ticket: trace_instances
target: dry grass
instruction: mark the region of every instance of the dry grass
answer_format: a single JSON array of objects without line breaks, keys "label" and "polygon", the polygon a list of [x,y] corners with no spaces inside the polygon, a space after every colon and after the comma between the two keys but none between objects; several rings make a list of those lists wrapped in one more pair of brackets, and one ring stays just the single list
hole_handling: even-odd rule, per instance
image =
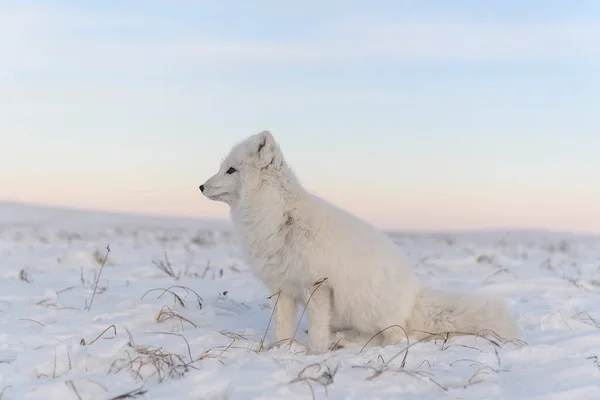
[{"label": "dry grass", "polygon": [[[211,271],[212,275],[212,280],[216,279],[218,272],[218,277],[221,278],[224,276],[224,272],[223,268],[219,268],[218,271],[211,266],[210,260],[206,261],[206,266],[200,278],[204,280],[207,276],[208,272]],[[233,266],[234,267],[230,267],[230,270],[239,272],[239,270],[238,270]]]},{"label": "dry grass", "polygon": [[73,307],[63,307],[59,306],[54,302],[52,302],[50,298],[45,298],[34,304],[37,306],[49,308],[53,308],[58,310],[69,309],[73,310],[77,310],[79,308]]},{"label": "dry grass", "polygon": [[27,269],[21,269],[19,273],[19,280],[30,284],[32,283],[32,281],[29,276],[29,273],[25,270]]},{"label": "dry grass", "polygon": [[471,367],[476,366],[478,367],[476,371],[470,377],[464,387],[465,388],[471,385],[483,382],[486,379],[476,380],[474,379],[487,372],[493,372],[497,374],[501,372],[509,372],[509,370],[503,369],[496,369],[484,363],[475,360],[467,359],[461,359],[450,363],[450,367],[454,366],[457,362],[471,362]]},{"label": "dry grass", "polygon": [[131,399],[139,397],[145,395],[147,392],[147,390],[143,390],[143,388],[139,388],[123,394],[111,398],[108,400],[120,400]]},{"label": "dry grass", "polygon": [[402,351],[398,353],[389,360],[387,362],[381,357],[382,364],[380,368],[376,368],[370,367],[374,371],[372,376],[368,377],[367,380],[372,380],[376,378],[386,371],[390,368],[390,363],[400,356],[402,354],[404,354],[400,367],[399,371],[404,372],[409,349],[411,346],[408,333],[402,326],[398,325],[392,325],[381,330],[372,336],[363,346],[359,352],[360,355],[368,345],[374,338],[388,330],[388,329],[397,328],[401,329],[404,333],[407,341],[407,346]]},{"label": "dry grass", "polygon": [[82,399],[73,381],[72,380],[68,380],[64,382],[67,386],[71,387],[71,388],[79,400],[83,400]]},{"label": "dry grass", "polygon": [[137,346],[133,347],[134,354],[132,356],[129,351],[125,351],[129,359],[115,359],[109,368],[108,373],[117,373],[125,370],[131,373],[135,379],[146,381],[156,376],[158,383],[162,383],[166,378],[179,378],[189,371],[189,364],[185,362],[182,356],[165,350],[155,346]]},{"label": "dry grass", "polygon": [[177,336],[182,338],[185,343],[187,350],[187,355],[182,355],[168,351],[160,347],[149,345],[133,345],[133,338],[130,339],[130,346],[133,350],[133,355],[128,351],[126,351],[127,358],[115,359],[109,368],[108,373],[118,373],[122,371],[127,371],[131,373],[134,378],[145,382],[150,379],[156,378],[158,383],[162,383],[167,379],[180,378],[193,369],[197,369],[194,364],[205,359],[216,359],[222,362],[220,359],[229,349],[234,348],[233,344],[240,339],[245,339],[244,336],[224,331],[224,334],[233,338],[232,342],[227,346],[216,346],[204,351],[196,357],[193,355],[191,347],[185,336],[176,333],[166,332],[148,332],[148,334],[156,334]]},{"label": "dry grass", "polygon": [[600,328],[600,324],[587,312],[582,312],[577,314],[572,318],[575,318],[587,324],[595,327],[596,328]]},{"label": "dry grass", "polygon": [[519,339],[509,338],[505,338],[499,335],[495,332],[491,330],[481,330],[477,332],[468,332],[452,331],[436,333],[418,330],[412,330],[427,335],[413,344],[415,344],[424,341],[435,339],[443,339],[442,347],[442,351],[448,348],[446,346],[450,338],[458,336],[471,336],[483,339],[489,343],[497,347],[507,344],[514,344],[518,346],[528,345],[525,341]]},{"label": "dry grass", "polygon": [[5,391],[13,386],[9,385],[7,386],[5,386],[2,390],[1,392],[0,390],[0,400],[2,400],[5,392]]},{"label": "dry grass", "polygon": [[[140,356],[138,359],[133,361],[132,364],[139,364],[138,372],[144,364],[152,364],[156,369],[156,374],[158,378],[158,382],[161,383],[167,378],[181,378],[188,370],[188,364],[184,361],[183,357],[179,355],[154,346],[137,346],[136,351]],[[150,378],[154,375],[153,373]]]},{"label": "dry grass", "polygon": [[297,324],[296,327],[293,337],[291,338],[289,348],[291,349],[292,344],[296,341],[295,339],[301,322],[309,304],[313,296],[318,289],[326,282],[328,278],[326,277],[325,277],[313,283],[314,288],[305,305],[303,309]]},{"label": "dry grass", "polygon": [[220,334],[229,338],[236,341],[241,340],[242,340],[246,341],[250,339],[245,335],[243,335],[236,333],[224,330],[223,330],[219,332]]},{"label": "dry grass", "polygon": [[479,263],[485,263],[490,264],[494,263],[494,257],[492,256],[484,255],[480,255],[476,258],[476,262]]},{"label": "dry grass", "polygon": [[512,275],[516,280],[517,276],[517,275],[505,267],[496,266],[497,270],[482,281],[485,283],[487,283],[494,277],[501,274],[507,274]]},{"label": "dry grass", "polygon": [[210,261],[211,260],[207,261],[206,266],[203,273],[201,277],[201,279],[203,279],[207,276],[206,275],[210,269],[211,268]]},{"label": "dry grass", "polygon": [[36,320],[27,318],[19,318],[19,320],[26,321],[34,322],[35,323],[43,327],[44,327],[44,324]]},{"label": "dry grass", "polygon": [[313,399],[315,399],[315,392],[311,383],[316,383],[320,385],[324,388],[326,396],[328,396],[328,386],[334,382],[334,378],[339,368],[339,363],[333,371],[327,364],[321,363],[313,363],[303,368],[298,374],[296,378],[288,383],[291,384],[302,382],[306,383],[310,390]]},{"label": "dry grass", "polygon": [[[444,351],[450,347],[449,339],[456,336],[473,336],[477,338],[482,338],[492,345],[500,368],[501,362],[497,348],[502,345],[510,343],[518,345],[526,345],[524,341],[516,339],[510,339],[504,338],[492,331],[482,331],[477,333],[453,332],[432,333],[419,331],[428,335],[418,340],[410,343],[408,334],[404,328],[400,327],[405,332],[407,340],[407,345],[386,362],[380,354],[378,358],[380,365],[376,366],[369,365],[373,362],[371,360],[365,366],[355,366],[352,368],[364,368],[373,371],[372,375],[365,379],[369,381],[375,379],[386,372],[404,373],[416,379],[424,378],[445,391],[449,390],[435,380],[430,373],[419,370],[422,365],[427,364],[431,366],[430,362],[425,360],[415,369],[410,370],[406,368],[406,363],[410,348],[421,342],[427,341],[438,338],[443,340],[440,351]],[[474,360],[466,359],[453,361],[450,366],[463,361],[468,361],[479,367],[468,380],[464,387],[483,381],[475,379],[487,371],[498,373],[506,371],[502,369],[496,369],[486,364]],[[395,325],[386,328],[377,333],[367,341],[359,353],[363,351],[371,340],[388,329],[399,326]],[[401,356],[403,357],[399,367],[392,367],[392,362]],[[465,347],[482,352],[482,350],[472,346],[456,344],[458,346]]]},{"label": "dry grass", "polygon": [[88,344],[83,337],[80,342],[81,347],[82,346],[87,346],[91,345],[97,341],[99,339],[107,332],[112,328],[114,331],[114,336],[107,339],[113,339],[117,334],[116,326],[114,325],[110,325],[105,329],[93,340]]},{"label": "dry grass", "polygon": [[[274,343],[269,346],[268,350],[277,346],[284,343],[289,343],[288,352],[291,348],[292,344],[296,343],[303,347],[307,347],[300,342],[296,340],[296,338],[301,322],[309,304],[314,294],[324,283],[328,278],[323,278],[313,283],[314,288],[305,305],[298,321],[292,338],[288,338],[280,340]],[[274,296],[278,296],[272,308],[272,311],[263,336],[259,343],[259,346],[256,352],[259,353],[266,349],[265,348],[264,344],[275,313],[281,292],[282,291],[277,292],[266,298],[270,301]]]},{"label": "dry grass", "polygon": [[100,277],[105,265],[108,258],[108,256],[111,250],[109,245],[107,245],[106,249],[106,253],[103,260],[101,264],[101,267],[96,280],[94,289],[92,297],[88,306],[86,307],[88,311],[90,310],[94,300],[97,290]]},{"label": "dry grass", "polygon": [[183,330],[185,321],[197,329],[199,327],[191,321],[186,317],[180,314],[167,306],[163,306],[160,311],[156,318],[156,322],[161,323],[173,319],[178,319],[181,325],[181,329]]},{"label": "dry grass", "polygon": [[154,291],[162,291],[161,296],[160,294],[158,298],[165,294],[165,293],[169,293],[173,295],[174,297],[174,305],[178,304],[185,308],[185,304],[179,295],[169,289],[159,288],[154,288],[156,289],[151,289],[145,292],[140,299],[142,299],[148,294]]},{"label": "dry grass", "polygon": [[69,287],[68,287],[64,289],[59,290],[56,292],[58,297],[59,296],[61,295],[61,294],[74,289],[78,286],[71,286]]},{"label": "dry grass", "polygon": [[97,386],[101,388],[106,392],[110,391],[105,386],[98,382],[89,378],[81,378],[84,380]]},{"label": "dry grass", "polygon": [[202,309],[203,307],[203,298],[195,291],[191,288],[179,285],[173,285],[167,288],[158,288],[147,290],[141,298],[142,299],[148,294],[155,291],[162,291],[162,293],[156,298],[159,299],[166,293],[170,293],[174,296],[175,304],[179,303],[178,304],[185,308],[185,304],[181,297],[177,293],[172,290],[173,288],[177,288],[185,290],[185,298],[191,293],[195,295],[199,308]]},{"label": "dry grass", "polygon": [[181,337],[184,341],[186,345],[188,351],[188,355],[190,359],[190,363],[193,363],[194,361],[189,343],[184,335],[170,332],[148,332],[151,334],[162,334],[176,336]]},{"label": "dry grass", "polygon": [[448,388],[445,387],[433,378],[433,374],[428,372],[419,370],[422,365],[426,363],[431,365],[430,361],[425,360],[415,369],[410,370],[403,367],[397,368],[393,368],[389,367],[390,359],[387,363],[380,354],[378,358],[379,365],[375,366],[369,365],[373,362],[371,361],[364,366],[353,366],[353,368],[362,368],[371,370],[374,373],[366,378],[367,382],[375,379],[387,372],[391,372],[404,374],[414,379],[419,380],[424,379],[434,384],[443,390],[448,392]]},{"label": "dry grass", "polygon": [[164,253],[164,260],[154,261],[153,262],[154,265],[160,270],[169,276],[175,279],[175,280],[179,280],[179,279],[181,275],[181,270],[177,273],[174,271],[166,251]]},{"label": "dry grass", "polygon": [[360,354],[368,345],[371,341],[381,334],[388,330],[388,329],[397,328],[401,329],[405,335],[406,339],[409,344],[409,337],[407,332],[402,326],[398,325],[391,325],[381,330],[375,334],[364,344],[359,353]]},{"label": "dry grass", "polygon": [[[128,357],[115,360],[110,367],[108,373],[130,372],[136,380],[146,381],[155,378],[159,384],[170,378],[180,378],[190,371],[197,368],[194,364],[205,359],[215,359],[222,363],[230,349],[244,349],[250,351],[250,347],[235,346],[236,342],[249,341],[249,336],[223,330],[219,332],[232,341],[227,345],[216,346],[198,353],[193,350],[184,335],[168,332],[148,332],[181,337],[185,341],[187,353],[180,354],[152,345],[135,345],[133,337],[129,331],[129,350],[124,351]],[[452,346],[460,346],[483,352],[478,348],[449,342],[451,337],[462,335],[481,337],[492,345],[500,366],[500,359],[496,348],[507,343],[526,344],[522,341],[503,338],[490,331],[483,331],[476,334],[459,332],[426,333],[427,337],[411,343],[408,332],[400,325],[393,325],[378,332],[369,339],[360,350],[359,354],[379,335],[390,329],[402,329],[407,338],[406,346],[386,361],[382,356],[378,356],[378,365],[371,365],[371,361],[364,366],[354,367],[368,369],[374,372],[366,380],[373,380],[387,372],[403,373],[420,380],[426,379],[445,391],[449,390],[434,380],[430,373],[418,369],[427,364],[431,367],[431,363],[427,360],[422,361],[416,369],[407,369],[406,365],[410,348],[423,340],[442,339],[441,352]],[[173,296],[174,307],[163,305],[156,317],[156,323],[162,323],[172,320],[179,321],[182,330],[186,322],[198,329],[198,325],[174,309],[178,305],[184,308],[195,301],[202,310],[204,300],[195,290],[180,285],[173,285],[166,288],[159,288],[148,290],[142,295],[141,299],[153,292],[159,292],[157,298]],[[300,371],[290,384],[303,383],[309,387],[313,398],[315,398],[314,383],[323,387],[326,394],[338,371],[339,363],[334,369],[323,362],[308,365]],[[465,387],[482,382],[486,373],[499,373],[505,371],[474,360],[461,359],[450,363],[451,367],[460,362],[471,362],[471,366],[477,367],[464,386]],[[280,343],[289,341],[290,350],[293,342],[305,346],[296,340],[301,322],[314,294],[328,279],[324,278],[312,284],[314,288],[303,309],[294,331],[293,337],[273,344],[270,348]],[[172,279],[179,280],[183,271],[175,272],[166,252],[163,260],[152,263]],[[91,309],[98,290],[98,284],[111,249],[107,246],[105,255],[101,260],[99,252],[94,253],[94,258],[102,266],[96,277],[94,291],[87,310]],[[81,338],[81,346],[90,346],[102,338],[111,339],[117,335],[116,325],[110,325],[89,343]],[[265,341],[272,322],[279,298],[280,292],[271,295],[268,299],[277,296],[263,336],[259,343],[257,354],[265,350]],[[130,399],[145,395],[147,391],[139,388],[110,399]],[[64,383],[70,387],[76,397],[82,399],[73,380],[69,380]],[[61,308],[46,299],[39,302],[37,306]],[[493,264],[493,257],[480,256],[476,262]],[[22,281],[29,282],[29,275],[22,269],[19,277]],[[500,273],[510,272],[500,268],[489,279]],[[596,321],[588,314],[587,319],[597,327]],[[339,342],[332,345],[330,349],[335,350],[340,348]],[[0,400],[5,392],[10,386],[6,386],[0,393]],[[56,350],[55,363],[52,376],[56,378]],[[112,330],[114,336],[109,338],[103,337]],[[202,279],[210,268],[208,261]],[[28,319],[23,319],[44,326],[41,322]],[[187,276],[188,272],[187,267],[183,276]],[[594,356],[596,365],[599,359]],[[245,344],[257,344],[253,341]],[[71,365],[69,354],[69,370]],[[71,287],[63,291],[75,288]]]},{"label": "dry grass", "polygon": [[277,301],[276,299],[275,303],[272,308],[272,311],[263,336],[259,343],[259,347],[257,351],[258,354],[264,350],[264,345],[268,331],[270,327],[273,317],[275,313],[281,292],[281,290],[276,293],[266,298],[270,300],[275,296],[277,296]]}]

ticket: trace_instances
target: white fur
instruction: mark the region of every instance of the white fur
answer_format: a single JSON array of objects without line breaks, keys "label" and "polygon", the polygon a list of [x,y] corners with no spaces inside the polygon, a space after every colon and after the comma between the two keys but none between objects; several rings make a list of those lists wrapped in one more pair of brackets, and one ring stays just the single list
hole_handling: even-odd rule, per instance
[{"label": "white fur", "polygon": [[[360,219],[307,192],[287,165],[277,143],[269,132],[263,132],[252,136],[235,146],[222,164],[219,172],[203,184],[204,193],[208,198],[229,203],[232,220],[241,237],[247,259],[258,277],[272,293],[281,292],[272,298],[276,303],[275,341],[290,339],[294,334],[297,305],[305,305],[314,291],[307,308],[310,353],[326,352],[333,341],[332,333],[345,331],[366,339],[391,325],[403,326],[412,336],[423,337],[422,331],[436,333],[448,331],[470,333],[491,330],[504,337],[515,337],[519,331],[503,301],[474,294],[455,294],[425,287],[402,258],[399,247],[386,235]],[[406,337],[402,329],[392,328],[382,332],[381,345],[395,344]],[[323,278],[328,278],[316,291],[314,283]],[[231,166],[237,171],[228,174]]]}]

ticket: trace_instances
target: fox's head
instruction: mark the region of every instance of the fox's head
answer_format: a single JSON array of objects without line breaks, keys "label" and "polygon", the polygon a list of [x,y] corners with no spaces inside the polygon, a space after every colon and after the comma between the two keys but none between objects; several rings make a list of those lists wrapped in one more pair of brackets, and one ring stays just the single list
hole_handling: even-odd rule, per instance
[{"label": "fox's head", "polygon": [[230,205],[234,204],[239,198],[244,189],[256,187],[268,176],[276,176],[284,166],[283,156],[271,133],[267,131],[263,131],[248,138],[235,146],[222,163],[218,172],[199,187],[202,193],[209,199],[226,203]]}]

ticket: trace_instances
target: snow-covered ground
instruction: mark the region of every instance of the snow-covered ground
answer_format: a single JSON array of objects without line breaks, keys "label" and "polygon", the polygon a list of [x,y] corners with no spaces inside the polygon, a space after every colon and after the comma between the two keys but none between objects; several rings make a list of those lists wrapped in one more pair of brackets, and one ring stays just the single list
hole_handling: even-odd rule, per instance
[{"label": "snow-covered ground", "polygon": [[[103,214],[1,204],[0,215],[0,399],[243,399],[250,398],[273,399],[391,399],[600,399],[600,238],[582,235],[531,233],[392,234],[394,239],[428,285],[456,290],[483,290],[504,295],[515,313],[526,343],[509,342],[499,346],[482,338],[463,337],[412,344],[406,351],[406,343],[385,348],[345,349],[318,356],[306,356],[300,343],[258,351],[271,315],[270,294],[252,275],[240,257],[227,223]],[[303,319],[296,340],[306,342],[306,324]],[[111,251],[101,272],[108,245]]]}]

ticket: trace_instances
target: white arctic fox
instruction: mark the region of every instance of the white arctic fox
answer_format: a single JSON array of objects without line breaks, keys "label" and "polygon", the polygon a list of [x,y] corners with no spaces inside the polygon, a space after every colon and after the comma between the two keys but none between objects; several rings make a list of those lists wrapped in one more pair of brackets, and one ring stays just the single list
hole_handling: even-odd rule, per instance
[{"label": "white arctic fox", "polygon": [[[207,198],[229,204],[233,223],[241,237],[247,260],[259,278],[272,293],[281,292],[272,298],[275,306],[275,341],[290,339],[294,333],[297,304],[307,305],[309,352],[314,354],[326,352],[331,344],[334,333],[346,330],[367,338],[392,325],[403,326],[413,337],[424,337],[424,332],[435,333],[448,332],[475,333],[488,330],[504,337],[516,337],[518,329],[503,300],[475,294],[458,294],[426,287],[419,280],[409,265],[405,263],[399,249],[387,235],[354,216],[307,192],[287,164],[279,147],[270,133],[265,131],[248,138],[234,147],[222,164],[218,173],[199,187]],[[382,345],[395,344],[406,337],[401,328],[390,328],[380,334]],[[314,282],[327,278],[316,291]]]}]

